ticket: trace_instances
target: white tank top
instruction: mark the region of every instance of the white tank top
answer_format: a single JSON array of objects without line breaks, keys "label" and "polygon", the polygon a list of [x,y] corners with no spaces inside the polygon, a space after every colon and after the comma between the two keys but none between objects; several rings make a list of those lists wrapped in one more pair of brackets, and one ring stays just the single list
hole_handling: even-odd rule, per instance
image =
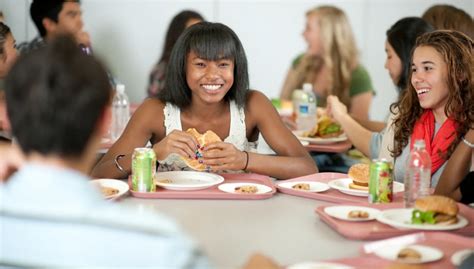
[{"label": "white tank top", "polygon": [[[224,139],[224,142],[231,143],[239,150],[243,150],[253,152],[257,152],[258,141],[253,142],[249,142],[246,136],[245,113],[243,108],[239,109],[234,101],[230,101],[230,128],[228,137]],[[182,130],[180,112],[180,108],[170,103],[166,103],[164,110],[164,123],[167,135],[174,130]],[[172,153],[163,160],[158,160],[159,162],[158,171],[168,171],[191,170],[185,163],[178,154]],[[227,172],[237,172],[235,171],[224,171]]]}]

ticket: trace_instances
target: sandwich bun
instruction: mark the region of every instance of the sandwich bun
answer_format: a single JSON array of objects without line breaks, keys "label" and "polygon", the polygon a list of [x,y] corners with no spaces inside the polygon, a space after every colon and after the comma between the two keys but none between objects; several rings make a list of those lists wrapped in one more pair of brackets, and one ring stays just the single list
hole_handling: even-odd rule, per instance
[{"label": "sandwich bun", "polygon": [[349,168],[348,174],[349,178],[351,178],[353,182],[349,184],[349,188],[354,189],[363,190],[367,190],[368,192],[369,186],[368,188],[369,176],[369,164],[360,163],[354,165]]},{"label": "sandwich bun", "polygon": [[[194,136],[197,140],[200,146],[203,147],[211,143],[215,142],[222,141],[219,136],[212,131],[210,130],[207,131],[203,134],[199,133],[195,128],[189,128],[186,132]],[[181,157],[184,161],[188,167],[192,168],[193,170],[202,171],[206,170],[206,165],[199,163],[199,157],[198,159],[185,157]],[[199,154],[201,151],[199,148],[198,150]]]},{"label": "sandwich bun", "polygon": [[457,203],[452,199],[448,197],[437,195],[425,196],[427,197],[418,198],[415,202],[415,209],[426,212],[427,211],[431,211],[436,213],[435,216],[436,224],[443,225],[448,225],[457,223],[458,220],[457,217],[459,210]]}]

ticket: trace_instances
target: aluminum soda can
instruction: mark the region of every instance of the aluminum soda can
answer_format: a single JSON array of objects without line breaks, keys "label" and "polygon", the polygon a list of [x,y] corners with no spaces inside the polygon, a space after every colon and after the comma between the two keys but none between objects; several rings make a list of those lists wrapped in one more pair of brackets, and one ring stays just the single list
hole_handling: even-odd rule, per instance
[{"label": "aluminum soda can", "polygon": [[156,172],[156,154],[152,148],[135,148],[132,157],[132,190],[139,192],[154,192],[156,189],[155,180],[154,180]]},{"label": "aluminum soda can", "polygon": [[369,203],[389,203],[393,201],[393,164],[385,159],[373,159],[370,165],[370,169],[369,192]]}]

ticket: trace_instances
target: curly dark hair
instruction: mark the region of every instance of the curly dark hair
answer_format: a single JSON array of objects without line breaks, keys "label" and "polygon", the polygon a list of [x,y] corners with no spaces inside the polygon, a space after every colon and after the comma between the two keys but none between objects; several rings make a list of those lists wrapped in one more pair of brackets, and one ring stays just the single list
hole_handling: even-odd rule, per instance
[{"label": "curly dark hair", "polygon": [[[443,154],[443,158],[448,159],[463,135],[474,126],[474,104],[473,100],[474,80],[474,65],[473,54],[474,42],[466,35],[460,32],[447,30],[440,30],[424,34],[418,37],[415,48],[425,46],[434,48],[443,58],[447,68],[447,74],[446,81],[449,88],[449,93],[446,105],[444,109],[445,114],[457,122],[457,130],[458,136],[450,146],[446,154]],[[406,91],[403,92],[400,100],[391,106],[392,113],[398,113],[394,123],[395,128],[394,149],[390,151],[394,157],[400,156],[404,148],[408,145],[415,123],[420,117],[425,110],[420,106],[416,92],[411,82]],[[412,72],[410,72],[410,82],[411,80]]]}]

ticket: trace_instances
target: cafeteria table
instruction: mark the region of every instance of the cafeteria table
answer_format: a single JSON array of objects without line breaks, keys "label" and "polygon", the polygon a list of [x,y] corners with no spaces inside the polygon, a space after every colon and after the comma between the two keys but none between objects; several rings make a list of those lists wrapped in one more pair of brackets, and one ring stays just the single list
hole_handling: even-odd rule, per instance
[{"label": "cafeteria table", "polygon": [[288,265],[308,261],[317,261],[342,258],[357,257],[359,253],[359,248],[366,242],[349,240],[344,238],[319,219],[315,212],[315,208],[322,205],[327,205],[331,203],[277,193],[273,197],[263,200],[211,200],[179,199],[141,199],[128,196],[122,199],[119,203],[135,208],[139,210],[143,208],[154,210],[174,218],[187,234],[196,240],[201,246],[215,268],[240,268],[252,253],[259,252],[264,254],[275,260],[279,265]]}]

